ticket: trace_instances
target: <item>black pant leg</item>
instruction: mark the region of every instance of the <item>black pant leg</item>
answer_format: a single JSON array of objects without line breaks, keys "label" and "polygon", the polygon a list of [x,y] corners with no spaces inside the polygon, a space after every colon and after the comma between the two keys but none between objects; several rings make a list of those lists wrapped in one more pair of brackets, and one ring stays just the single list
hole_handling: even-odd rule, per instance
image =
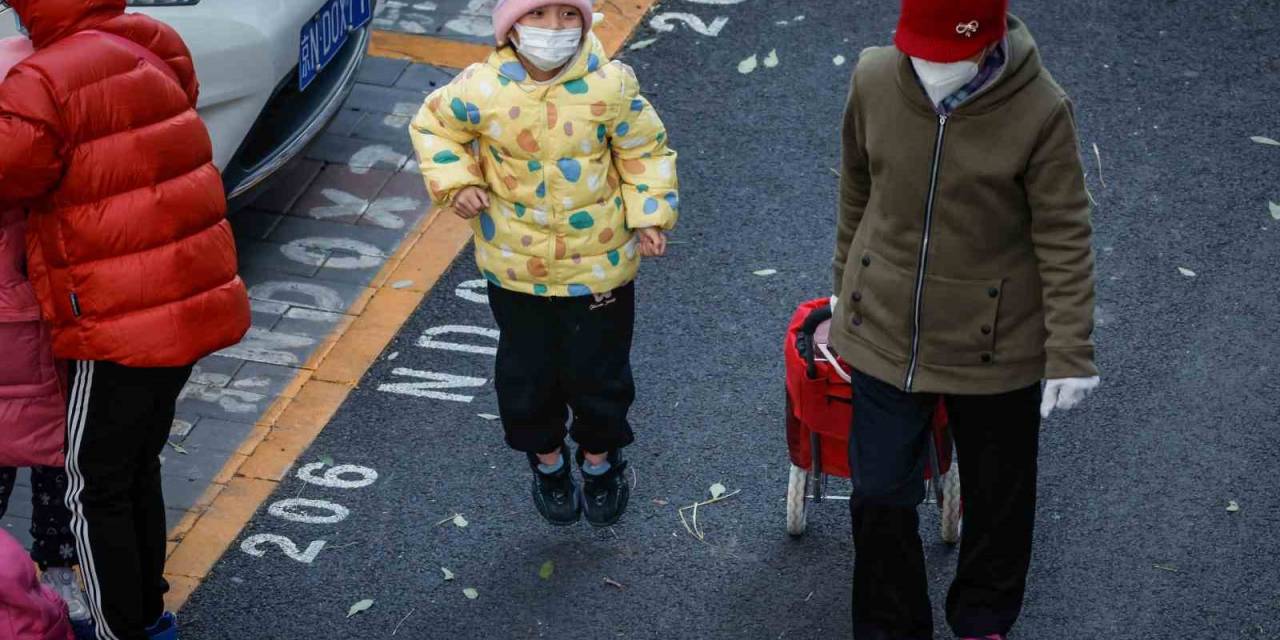
[{"label": "black pant leg", "polygon": [[169,589],[164,573],[167,533],[166,513],[162,487],[160,456],[167,442],[176,410],[176,401],[191,374],[192,367],[135,370],[152,390],[153,405],[150,412],[138,427],[146,434],[140,443],[131,493],[134,517],[134,528],[139,556],[142,594],[142,616],[149,624],[159,618],[164,610],[164,595]]},{"label": "black pant leg", "polygon": [[3,517],[7,511],[8,503],[14,489],[16,483],[17,469],[13,467],[0,467],[0,517]]},{"label": "black pant leg", "polygon": [[71,531],[71,514],[66,505],[66,496],[68,480],[65,470],[59,467],[33,467],[31,473],[33,508],[31,533],[33,538],[32,559],[44,570],[55,567],[70,567],[78,564],[75,538]]},{"label": "black pant leg", "polygon": [[636,396],[630,359],[635,319],[635,287],[633,283],[607,293],[557,300],[561,312],[563,355],[559,374],[575,417],[571,436],[586,452],[601,454],[620,449],[635,441],[627,416]]},{"label": "black pant leg", "polygon": [[138,453],[148,436],[142,426],[155,403],[153,391],[129,368],[106,362],[74,361],[68,415],[68,478],[67,505],[72,514],[72,529],[76,537],[90,608],[100,639],[144,640],[146,627],[155,621],[144,614],[143,580],[133,501],[133,491]]},{"label": "black pant leg", "polygon": [[964,523],[956,577],[948,595],[947,614],[949,624],[960,637],[1008,633],[1021,610],[1030,561],[1035,510],[1038,447],[1040,386],[1035,385],[1015,392],[991,396],[948,396],[947,405],[958,453],[964,509]]},{"label": "black pant leg", "polygon": [[495,368],[495,386],[507,444],[514,449],[529,453],[551,453],[562,445],[565,437],[568,408],[556,375],[559,352],[559,325],[552,299],[508,291],[490,284],[488,289],[490,306],[500,332]]},{"label": "black pant leg", "polygon": [[853,372],[854,414],[849,445],[853,490],[850,503],[855,553],[853,584],[853,629],[856,640],[913,640],[933,638],[933,623],[917,509],[924,497],[924,472],[930,422],[938,400],[935,395],[911,394],[857,371]]}]

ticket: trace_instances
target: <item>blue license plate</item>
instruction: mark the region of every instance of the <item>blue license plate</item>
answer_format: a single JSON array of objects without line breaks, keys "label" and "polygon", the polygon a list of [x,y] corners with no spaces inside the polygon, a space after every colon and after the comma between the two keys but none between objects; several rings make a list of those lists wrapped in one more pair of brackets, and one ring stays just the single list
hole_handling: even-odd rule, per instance
[{"label": "blue license plate", "polygon": [[352,33],[368,24],[372,17],[373,0],[329,0],[319,12],[304,25],[301,34],[299,61],[299,88],[304,91],[325,67],[337,55]]}]

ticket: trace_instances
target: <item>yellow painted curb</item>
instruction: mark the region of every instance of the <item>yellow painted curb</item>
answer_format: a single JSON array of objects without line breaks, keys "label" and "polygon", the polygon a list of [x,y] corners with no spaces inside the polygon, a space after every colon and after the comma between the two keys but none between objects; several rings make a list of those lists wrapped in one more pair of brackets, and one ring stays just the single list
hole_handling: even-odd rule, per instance
[{"label": "yellow painted curb", "polygon": [[[169,534],[166,575],[171,587],[166,597],[167,608],[176,611],[184,604],[262,504],[286,476],[297,459],[325,427],[342,403],[470,240],[470,225],[451,214],[433,209],[408,235],[329,337],[319,347],[278,399],[271,405],[194,506]],[[405,58],[438,66],[463,68],[483,49],[486,57],[491,47],[385,32],[375,32],[369,54]],[[602,9],[607,18],[596,31],[612,56],[622,45],[657,0],[605,0]]]}]

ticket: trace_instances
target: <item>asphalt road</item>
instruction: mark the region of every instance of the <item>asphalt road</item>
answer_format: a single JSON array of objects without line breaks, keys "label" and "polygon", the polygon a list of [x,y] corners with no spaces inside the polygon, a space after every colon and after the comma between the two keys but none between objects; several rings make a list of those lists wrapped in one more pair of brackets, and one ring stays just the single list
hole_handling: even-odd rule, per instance
[{"label": "asphalt road", "polygon": [[[627,520],[610,530],[552,529],[537,519],[527,496],[528,471],[522,457],[503,448],[498,424],[477,415],[497,412],[490,387],[443,391],[477,396],[470,402],[414,397],[379,389],[410,378],[397,368],[488,379],[493,359],[485,354],[418,347],[422,332],[445,325],[493,326],[485,306],[456,295],[455,286],[477,277],[468,255],[460,259],[301,461],[369,466],[379,478],[363,488],[329,488],[289,479],[271,500],[328,500],[351,512],[338,523],[308,525],[262,511],[244,533],[285,535],[304,550],[314,539],[327,541],[311,563],[296,562],[268,543],[261,558],[233,546],[185,609],[184,638],[388,638],[440,638],[848,638],[851,559],[846,505],[828,502],[812,519],[808,536],[794,542],[783,531],[783,498],[788,466],[782,430],[781,331],[797,302],[827,294],[841,112],[851,64],[862,47],[889,42],[897,3],[885,1],[749,0],[740,4],[668,2],[658,10],[729,19],[716,37],[698,35],[678,21],[650,47],[625,54],[668,124],[681,160],[683,223],[671,256],[643,268],[635,358],[640,394],[635,411],[637,488]],[[1279,138],[1280,4],[1272,0],[1130,0],[1126,2],[1024,0],[1013,5],[1035,32],[1048,66],[1075,99],[1094,198],[1099,277],[1099,348],[1104,387],[1083,409],[1052,419],[1043,431],[1038,521],[1031,584],[1016,638],[1280,638],[1280,500],[1276,492],[1280,381],[1280,223],[1267,214],[1267,200],[1280,201],[1280,148],[1250,142],[1251,135]],[[936,541],[936,517],[923,509],[935,604],[941,604],[955,553]],[[741,494],[698,512],[705,542],[688,536],[675,510],[704,496],[715,481]],[[777,48],[780,65],[740,75],[739,61]],[[488,337],[454,333],[437,339],[488,346]],[[373,598],[373,608],[347,619],[351,604]],[[461,512],[469,526],[437,523]]]}]

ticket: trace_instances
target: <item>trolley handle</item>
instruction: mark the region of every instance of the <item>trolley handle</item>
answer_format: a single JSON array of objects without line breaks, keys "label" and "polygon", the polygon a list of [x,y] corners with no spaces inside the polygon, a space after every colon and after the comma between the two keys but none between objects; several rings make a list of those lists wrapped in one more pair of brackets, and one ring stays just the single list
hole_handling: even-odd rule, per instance
[{"label": "trolley handle", "polygon": [[815,379],[818,374],[816,363],[816,351],[814,339],[814,334],[819,326],[824,322],[832,318],[832,310],[830,306],[816,308],[809,313],[801,327],[797,332],[797,349],[807,364],[807,374],[810,379]]}]

